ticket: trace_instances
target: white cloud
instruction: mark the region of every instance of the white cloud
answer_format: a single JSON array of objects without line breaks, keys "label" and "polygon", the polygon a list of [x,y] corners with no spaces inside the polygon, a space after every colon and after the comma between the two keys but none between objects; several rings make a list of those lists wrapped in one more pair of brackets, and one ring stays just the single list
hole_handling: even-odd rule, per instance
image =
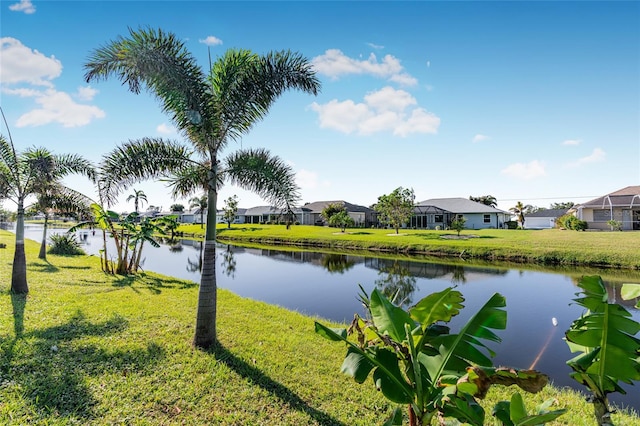
[{"label": "white cloud", "polygon": [[176,131],[175,127],[165,124],[167,123],[163,123],[159,125],[158,125],[156,129],[157,132],[162,134],[171,135],[176,133]]},{"label": "white cloud", "polygon": [[310,108],[318,113],[321,128],[328,128],[349,134],[354,132],[361,135],[366,135],[384,131],[390,131],[395,135],[403,137],[413,133],[436,134],[441,120],[438,117],[422,108],[416,106],[418,101],[405,91],[386,87],[380,90],[366,95],[363,103],[356,103],[352,100],[339,101],[335,99],[325,104],[312,103]]},{"label": "white cloud", "polygon": [[408,86],[412,86],[417,84],[417,80],[405,72],[399,60],[391,55],[385,55],[380,62],[372,52],[367,59],[360,60],[347,57],[343,52],[337,49],[329,49],[323,54],[312,59],[312,63],[318,73],[326,75],[333,79],[337,79],[341,76],[351,74],[360,74],[371,75],[380,78],[384,78],[397,83]]},{"label": "white cloud", "polygon": [[93,100],[93,99],[98,92],[99,91],[89,86],[85,86],[87,87],[79,87],[76,96],[79,99],[83,101],[89,101]]},{"label": "white cloud", "polygon": [[53,56],[47,57],[37,51],[24,46],[19,40],[9,37],[4,37],[0,39],[0,54],[2,58],[0,62],[0,80],[3,85],[9,84],[24,83],[50,87],[54,87],[50,81],[60,76],[62,69],[62,63]]},{"label": "white cloud", "polygon": [[569,139],[571,140],[566,140],[562,142],[562,145],[575,146],[580,144],[581,142],[581,140],[575,140]]},{"label": "white cloud", "polygon": [[30,0],[20,0],[20,2],[9,6],[9,10],[19,12],[23,12],[26,14],[31,14],[35,13],[36,9],[35,7]]},{"label": "white cloud", "polygon": [[[101,109],[95,106],[79,104],[73,101],[70,95],[64,92],[60,92],[53,89],[48,89],[42,92],[34,91],[30,91],[30,96],[34,97],[36,102],[40,107],[20,116],[16,123],[16,127],[39,126],[55,122],[61,124],[65,127],[76,127],[88,124],[95,118],[102,118],[106,115]],[[23,91],[25,97],[28,91]]]},{"label": "white cloud", "polygon": [[209,36],[204,39],[200,39],[199,42],[208,45],[208,46],[221,45],[223,44],[222,40],[214,36]]},{"label": "white cloud", "polygon": [[318,177],[317,173],[303,169],[296,172],[296,182],[300,188],[305,189],[313,189],[318,187]]},{"label": "white cloud", "polygon": [[500,172],[500,173],[519,179],[528,180],[547,175],[546,174],[545,167],[544,163],[537,161],[539,160],[534,160],[528,163],[515,163],[508,166]]},{"label": "white cloud", "polygon": [[472,142],[475,143],[483,141],[491,139],[489,138],[491,137],[481,134],[477,134],[473,137]]},{"label": "white cloud", "polygon": [[368,46],[372,48],[377,50],[384,49],[384,47],[383,45],[379,45],[372,43],[367,43]]},{"label": "white cloud", "polygon": [[567,167],[578,167],[587,164],[601,162],[605,160],[606,156],[606,152],[599,148],[595,148],[590,155],[581,158],[575,161],[566,164]]}]

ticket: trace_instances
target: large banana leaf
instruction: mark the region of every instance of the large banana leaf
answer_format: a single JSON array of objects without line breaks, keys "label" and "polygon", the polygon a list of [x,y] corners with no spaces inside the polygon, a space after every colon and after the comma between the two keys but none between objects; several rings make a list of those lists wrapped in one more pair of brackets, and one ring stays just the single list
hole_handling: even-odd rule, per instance
[{"label": "large banana leaf", "polygon": [[507,312],[503,309],[507,303],[502,295],[495,293],[475,315],[464,325],[458,334],[444,334],[436,337],[429,343],[439,350],[439,355],[422,358],[434,384],[445,371],[464,371],[466,367],[474,364],[484,366],[491,366],[492,362],[480,349],[486,349],[491,356],[495,356],[493,352],[482,343],[480,338],[500,343],[501,339],[491,330],[502,330],[506,328]]},{"label": "large banana leaf", "polygon": [[623,306],[608,303],[608,297],[606,287],[599,276],[588,276],[582,278],[579,285],[583,290],[583,297],[574,299],[578,304],[588,309],[587,313],[573,322],[566,334],[566,339],[572,351],[583,353],[566,362],[574,371],[572,377],[598,394],[603,395],[613,392],[626,393],[618,384],[618,380],[629,384],[640,379],[640,364],[638,357],[640,350],[640,340],[634,336],[640,332],[640,324],[631,318],[631,314]]},{"label": "large banana leaf", "polygon": [[377,288],[371,292],[369,310],[372,316],[372,320],[380,334],[387,334],[395,341],[399,343],[406,341],[405,324],[409,325],[410,329],[415,328],[415,323],[407,312],[391,303]]}]

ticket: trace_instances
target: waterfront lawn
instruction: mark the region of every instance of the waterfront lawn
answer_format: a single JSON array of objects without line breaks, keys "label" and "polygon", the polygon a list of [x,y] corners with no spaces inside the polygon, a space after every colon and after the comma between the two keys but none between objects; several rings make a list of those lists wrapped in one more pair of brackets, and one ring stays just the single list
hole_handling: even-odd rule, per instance
[{"label": "waterfront lawn", "polygon": [[543,230],[499,230],[491,229],[462,231],[461,238],[456,238],[456,231],[445,231],[401,229],[398,235],[392,229],[348,229],[344,234],[337,228],[317,226],[294,225],[288,231],[284,225],[244,225],[233,225],[230,230],[219,226],[218,239],[223,240],[287,244],[310,247],[328,247],[336,249],[357,249],[404,253],[458,256],[497,260],[554,264],[618,267],[640,269],[640,232],[609,232],[605,231],[583,232],[553,229]]},{"label": "waterfront lawn", "polygon": [[[345,353],[344,347],[313,334],[313,318],[263,303],[241,298],[227,291],[219,290],[218,328],[221,347],[208,353],[191,348],[198,288],[195,283],[149,273],[137,277],[107,276],[100,271],[98,258],[91,256],[71,257],[48,255],[48,263],[37,259],[38,243],[25,241],[30,292],[26,297],[9,294],[9,287],[15,235],[0,230],[0,242],[8,246],[0,251],[0,310],[3,314],[0,318],[0,424],[31,424],[64,425],[80,424],[193,425],[375,425],[394,408],[374,388],[370,379],[362,386],[338,372]],[[557,424],[593,425],[591,407],[580,394],[547,387],[540,395],[524,396],[530,408],[551,396],[558,399],[558,406],[571,409]],[[486,403],[488,424],[492,424],[489,410],[497,400],[509,398],[512,388],[500,392],[492,391]],[[615,414],[614,421],[619,425],[639,424],[637,415]]]}]

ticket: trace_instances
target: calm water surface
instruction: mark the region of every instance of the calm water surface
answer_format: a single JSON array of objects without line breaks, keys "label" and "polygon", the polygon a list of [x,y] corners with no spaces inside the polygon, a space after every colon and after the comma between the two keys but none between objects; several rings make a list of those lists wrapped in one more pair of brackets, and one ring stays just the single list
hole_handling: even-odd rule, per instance
[{"label": "calm water surface", "polygon": [[[340,322],[350,322],[354,313],[365,314],[357,299],[360,283],[368,293],[375,288],[392,293],[398,293],[405,306],[410,306],[432,292],[455,286],[464,295],[466,308],[451,322],[452,330],[458,330],[496,291],[506,297],[508,314],[507,329],[498,333],[503,343],[489,345],[497,354],[493,364],[537,369],[549,375],[556,385],[584,390],[569,377],[570,369],[564,362],[573,356],[563,339],[564,332],[583,310],[571,302],[578,290],[575,277],[585,273],[546,272],[478,266],[462,266],[324,253],[255,249],[219,244],[217,254],[218,285],[239,295],[277,305],[309,315]],[[202,242],[183,241],[178,245],[155,248],[147,245],[143,252],[145,270],[199,282],[202,247]],[[633,309],[633,302],[620,302],[619,287],[622,282],[640,282],[640,275],[630,277],[608,282],[616,301],[625,305],[636,321],[640,321],[640,311]],[[80,239],[87,254],[97,254],[102,247],[101,233],[82,232]],[[624,386],[629,394],[612,400],[640,411],[640,387]],[[41,242],[42,226],[26,225],[25,237]],[[557,327],[551,322],[554,317],[557,321]],[[586,274],[600,273],[589,270]]]}]

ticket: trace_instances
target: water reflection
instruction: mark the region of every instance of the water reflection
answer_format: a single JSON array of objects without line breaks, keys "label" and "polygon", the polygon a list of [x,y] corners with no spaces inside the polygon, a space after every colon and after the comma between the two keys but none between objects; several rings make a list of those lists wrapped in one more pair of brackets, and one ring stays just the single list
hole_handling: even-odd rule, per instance
[{"label": "water reflection", "polygon": [[378,274],[379,278],[375,280],[375,286],[390,300],[397,306],[408,307],[413,304],[413,294],[416,289],[416,277],[412,275],[405,262],[394,260],[396,261],[384,262],[378,265]]}]

